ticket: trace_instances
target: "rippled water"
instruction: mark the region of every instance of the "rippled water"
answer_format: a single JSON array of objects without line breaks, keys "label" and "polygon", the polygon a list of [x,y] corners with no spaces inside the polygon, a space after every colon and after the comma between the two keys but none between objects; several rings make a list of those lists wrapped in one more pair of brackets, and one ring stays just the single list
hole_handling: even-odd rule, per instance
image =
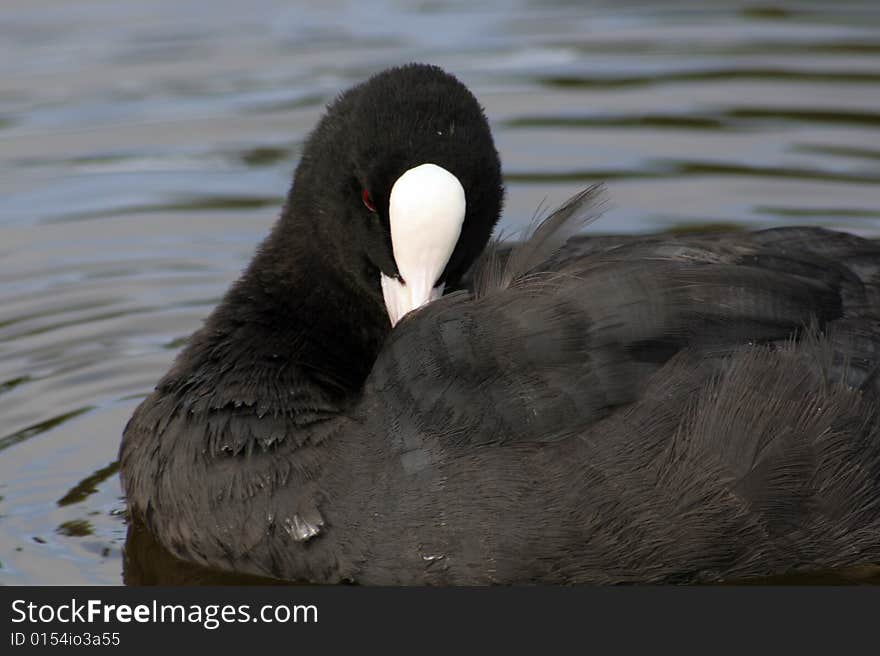
[{"label": "rippled water", "polygon": [[806,222],[880,236],[880,4],[875,1],[782,3],[722,2],[326,2],[323,6],[286,0],[65,1],[61,0],[4,0],[0,12],[0,583],[119,583],[125,530],[115,461],[122,425],[246,262],[253,247],[276,217],[303,139],[327,102],[339,90],[386,66],[413,60],[436,62],[460,76],[479,96],[491,117],[509,182],[505,229],[514,233],[544,200],[554,204],[593,180],[608,180],[613,209],[592,230],[607,232],[650,231],[707,224],[753,227]]}]

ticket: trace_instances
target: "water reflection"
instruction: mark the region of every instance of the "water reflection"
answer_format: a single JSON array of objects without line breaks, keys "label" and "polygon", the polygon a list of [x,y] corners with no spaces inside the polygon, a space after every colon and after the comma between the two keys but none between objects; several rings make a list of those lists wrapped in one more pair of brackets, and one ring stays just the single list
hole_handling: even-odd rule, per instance
[{"label": "water reflection", "polygon": [[[128,530],[123,561],[123,580],[126,585],[148,586],[191,585],[296,585],[296,582],[281,581],[274,579],[208,569],[179,559],[163,548],[141,524],[131,524]],[[880,566],[860,566],[838,570],[799,572],[781,575],[724,581],[721,585],[880,585]]]}]

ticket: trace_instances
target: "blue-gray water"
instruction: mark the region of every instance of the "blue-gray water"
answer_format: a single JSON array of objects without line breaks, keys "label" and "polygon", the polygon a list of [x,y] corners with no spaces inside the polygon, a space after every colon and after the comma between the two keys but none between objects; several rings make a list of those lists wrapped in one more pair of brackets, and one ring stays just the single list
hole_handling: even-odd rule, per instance
[{"label": "blue-gray water", "polygon": [[512,233],[527,223],[541,202],[553,204],[596,179],[608,181],[612,208],[591,231],[647,232],[685,225],[730,224],[751,228],[792,223],[830,226],[880,236],[880,2],[694,2],[515,2],[326,2],[202,0],[4,0],[0,9],[0,582],[9,584],[118,583],[125,530],[115,459],[123,423],[246,262],[253,247],[275,219],[304,137],[334,93],[384,67],[413,60],[436,62],[460,76],[479,95],[492,121],[509,184],[504,229]]}]

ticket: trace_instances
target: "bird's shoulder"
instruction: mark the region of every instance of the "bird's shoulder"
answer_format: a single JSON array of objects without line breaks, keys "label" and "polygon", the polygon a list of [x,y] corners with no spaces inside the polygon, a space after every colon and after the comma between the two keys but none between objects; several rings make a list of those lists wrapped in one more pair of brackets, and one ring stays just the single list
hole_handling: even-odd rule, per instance
[{"label": "bird's shoulder", "polygon": [[[638,401],[648,379],[674,355],[687,348],[694,357],[722,354],[745,344],[765,344],[791,339],[810,326],[819,328],[849,318],[850,333],[859,322],[852,319],[873,311],[876,282],[852,262],[876,258],[880,250],[874,242],[830,231],[806,228],[717,235],[665,235],[616,238],[574,238],[541,264],[511,276],[492,274],[488,286],[478,273],[471,291],[458,291],[405,318],[392,334],[379,354],[365,388],[366,395],[381,396],[390,413],[416,416],[418,427],[466,444],[554,440],[576,434],[621,406]],[[510,252],[501,252],[501,270]]]}]

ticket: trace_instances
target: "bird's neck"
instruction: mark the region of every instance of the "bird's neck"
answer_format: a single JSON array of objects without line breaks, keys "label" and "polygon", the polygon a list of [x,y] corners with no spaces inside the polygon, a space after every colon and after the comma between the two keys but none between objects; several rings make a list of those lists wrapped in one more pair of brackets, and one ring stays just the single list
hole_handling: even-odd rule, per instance
[{"label": "bird's neck", "polygon": [[235,284],[182,356],[189,377],[206,368],[210,375],[198,377],[215,385],[213,393],[237,397],[216,399],[216,404],[250,404],[291,415],[322,416],[340,411],[361,388],[391,327],[379,290],[378,272],[372,287],[366,277],[367,273],[339,266],[339,256],[329,244],[325,250],[312,232],[291,230],[279,235],[277,229],[264,244],[240,280]]}]

